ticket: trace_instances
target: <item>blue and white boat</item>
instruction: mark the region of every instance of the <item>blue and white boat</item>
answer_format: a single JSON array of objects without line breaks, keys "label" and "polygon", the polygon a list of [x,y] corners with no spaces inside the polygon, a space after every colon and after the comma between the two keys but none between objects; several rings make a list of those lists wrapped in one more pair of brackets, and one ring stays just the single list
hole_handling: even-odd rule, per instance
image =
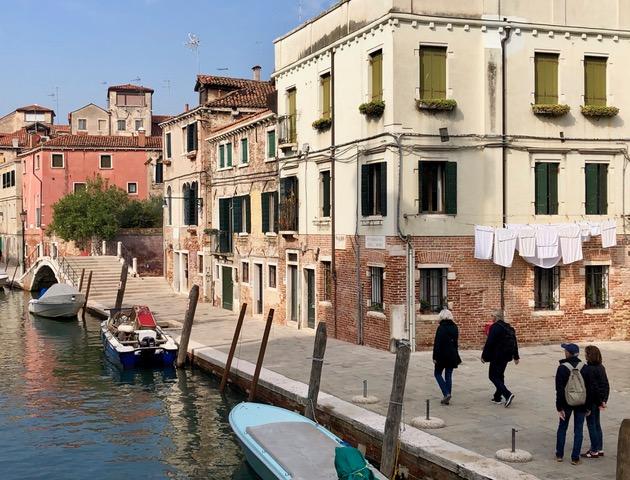
[{"label": "blue and white boat", "polygon": [[[249,464],[263,480],[335,480],[339,479],[335,466],[335,451],[337,447],[346,446],[345,442],[320,425],[303,416],[291,411],[268,405],[244,402],[233,408],[229,416],[230,425],[235,434]],[[366,461],[366,468],[372,471],[375,479],[385,480],[384,476]]]},{"label": "blue and white boat", "polygon": [[153,315],[147,306],[135,306],[131,308],[110,311],[109,319],[101,323],[101,338],[106,356],[114,363],[125,369],[140,367],[172,367],[176,359],[178,347],[173,338],[165,333],[157,324]]}]

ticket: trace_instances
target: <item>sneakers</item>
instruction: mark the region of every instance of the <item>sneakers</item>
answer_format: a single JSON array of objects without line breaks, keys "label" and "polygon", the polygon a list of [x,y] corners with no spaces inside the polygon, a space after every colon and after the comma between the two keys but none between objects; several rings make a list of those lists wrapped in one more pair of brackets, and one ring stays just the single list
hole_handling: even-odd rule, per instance
[{"label": "sneakers", "polygon": [[501,399],[497,400],[493,398],[491,399],[491,403],[492,403],[496,405],[500,405],[504,403],[503,402]]},{"label": "sneakers", "polygon": [[571,465],[580,465],[582,463],[580,459],[579,458],[577,459],[572,459],[571,461]]},{"label": "sneakers", "polygon": [[510,395],[506,401],[505,404],[505,408],[508,408],[514,400],[515,396],[514,394],[510,394]]},{"label": "sneakers", "polygon": [[440,403],[443,405],[449,405],[450,403],[451,398],[452,398],[450,394],[449,394],[442,399]]}]

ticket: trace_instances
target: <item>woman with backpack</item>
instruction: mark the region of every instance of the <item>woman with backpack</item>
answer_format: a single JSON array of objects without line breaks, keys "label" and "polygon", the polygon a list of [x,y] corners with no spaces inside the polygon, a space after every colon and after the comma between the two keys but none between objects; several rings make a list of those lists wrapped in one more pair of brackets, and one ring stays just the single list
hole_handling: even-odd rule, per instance
[{"label": "woman with backpack", "polygon": [[440,404],[445,405],[450,405],[452,389],[452,377],[453,371],[462,362],[458,352],[458,328],[453,319],[452,312],[447,309],[443,309],[439,315],[440,322],[435,335],[433,351],[434,375],[442,393],[443,397]]},{"label": "woman with backpack", "polygon": [[603,434],[600,419],[600,412],[606,408],[608,400],[610,388],[605,368],[602,364],[602,356],[598,347],[590,345],[585,348],[585,354],[587,365],[581,370],[587,387],[587,403],[590,413],[586,418],[591,444],[591,449],[581,455],[584,458],[596,458],[604,456],[603,445]]}]

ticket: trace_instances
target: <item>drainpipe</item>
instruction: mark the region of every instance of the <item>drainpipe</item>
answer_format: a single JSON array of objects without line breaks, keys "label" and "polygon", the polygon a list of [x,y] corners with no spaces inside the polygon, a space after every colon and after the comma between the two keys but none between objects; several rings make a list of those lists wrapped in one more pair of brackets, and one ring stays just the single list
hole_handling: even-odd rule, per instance
[{"label": "drainpipe", "polygon": [[[507,157],[508,153],[507,134],[508,127],[507,114],[507,44],[510,39],[512,31],[511,25],[508,22],[505,26],[505,33],[501,41],[502,63],[502,220],[504,228],[507,224]],[[500,296],[501,310],[505,311],[505,292],[506,268],[502,267],[501,273]],[[503,20],[507,22],[507,17]]]},{"label": "drainpipe", "polygon": [[[43,215],[42,207],[43,201],[42,202],[43,190],[43,183],[41,178],[36,174],[35,165],[35,152],[32,155],[32,167],[33,175],[39,182],[40,187],[39,192],[39,207],[40,221],[41,239],[42,245],[44,241],[44,233],[41,227],[41,222]],[[43,150],[40,150],[42,157],[40,165],[43,165]],[[37,222],[37,212],[35,212],[36,216],[36,224]],[[64,156],[64,162],[66,161]]]},{"label": "drainpipe", "polygon": [[[361,199],[360,188],[356,188],[355,230],[356,253],[355,257],[357,296],[357,345],[364,345],[364,338],[363,299],[361,276],[361,250],[359,230],[360,214],[360,205]],[[360,162],[361,156],[360,152],[357,152],[356,169],[357,187],[361,176],[361,166]]]},{"label": "drainpipe", "polygon": [[331,153],[330,159],[331,163],[331,213],[331,271],[333,287],[332,291],[333,323],[334,321],[333,335],[337,339],[337,320],[338,316],[337,307],[337,282],[335,241],[336,235],[336,202],[335,187],[336,183],[335,164],[335,132],[336,128],[335,99],[335,48],[330,49],[331,57],[331,145],[330,149]]}]

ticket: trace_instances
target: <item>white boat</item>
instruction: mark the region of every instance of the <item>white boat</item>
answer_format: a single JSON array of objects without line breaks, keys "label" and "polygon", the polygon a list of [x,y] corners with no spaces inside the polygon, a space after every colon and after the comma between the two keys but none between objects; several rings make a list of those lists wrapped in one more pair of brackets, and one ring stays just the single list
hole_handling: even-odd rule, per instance
[{"label": "white boat", "polygon": [[0,269],[0,288],[4,287],[8,282],[9,281],[9,277],[7,273],[4,271]]},{"label": "white boat", "polygon": [[39,316],[53,318],[74,317],[84,305],[85,301],[85,295],[72,286],[67,284],[53,284],[39,299],[31,299],[29,302],[29,312]]}]

